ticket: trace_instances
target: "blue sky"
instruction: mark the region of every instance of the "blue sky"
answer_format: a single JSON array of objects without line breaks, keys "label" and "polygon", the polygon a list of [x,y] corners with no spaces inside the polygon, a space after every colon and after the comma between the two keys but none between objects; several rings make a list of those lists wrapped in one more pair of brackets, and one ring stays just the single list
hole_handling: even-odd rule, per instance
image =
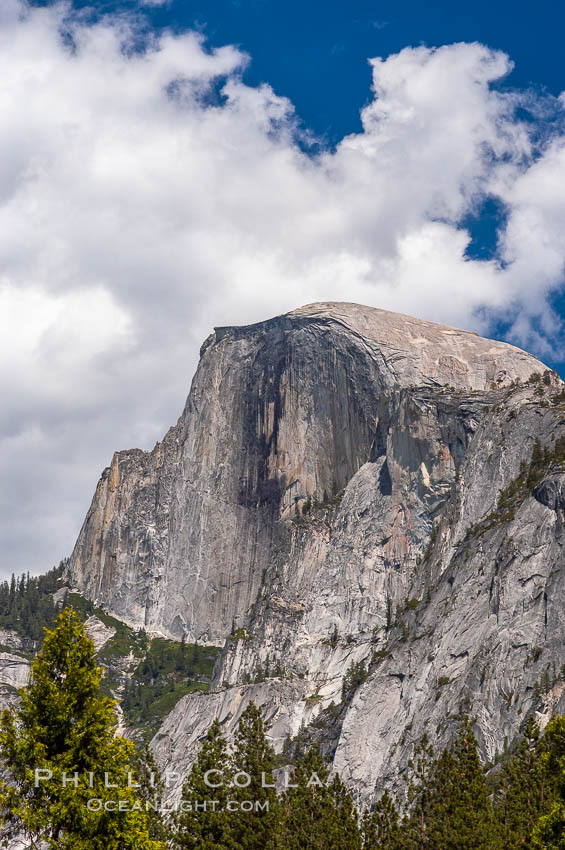
[{"label": "blue sky", "polygon": [[251,323],[316,300],[350,300],[463,327],[518,344],[564,372],[565,150],[565,72],[561,58],[565,11],[555,4],[475,3],[460,9],[449,3],[193,2],[64,4],[3,0],[0,4],[0,351],[0,481],[0,572],[42,571],[70,552],[100,473],[117,448],[151,448],[181,411],[203,340],[215,325]]},{"label": "blue sky", "polygon": [[[278,93],[290,97],[303,121],[318,134],[336,142],[348,133],[360,131],[359,111],[368,100],[370,80],[367,57],[392,55],[407,46],[437,46],[462,41],[476,41],[508,53],[516,65],[506,82],[518,88],[535,86],[557,95],[563,90],[563,34],[565,27],[565,7],[554,0],[543,0],[535,4],[502,0],[464,4],[448,2],[328,2],[287,0],[283,3],[272,0],[210,0],[195,3],[190,0],[174,0],[159,6],[145,6],[143,12],[155,29],[170,27],[178,31],[194,27],[205,33],[211,45],[236,44],[251,55],[252,62],[244,77],[252,85],[268,81]],[[102,13],[120,10],[139,10],[139,2],[75,2],[75,8],[90,8]]]},{"label": "blue sky", "polygon": [[[251,87],[266,83],[291,100],[304,127],[312,131],[321,144],[336,145],[345,135],[361,132],[360,110],[371,100],[368,57],[393,55],[408,46],[424,45],[434,47],[461,42],[477,42],[506,53],[515,66],[499,85],[505,90],[533,90],[540,96],[558,96],[564,87],[564,67],[560,59],[565,28],[565,7],[552,1],[543,0],[535,5],[512,2],[477,2],[465,5],[442,2],[369,2],[362,0],[346,3],[261,0],[209,0],[195,3],[190,0],[149,0],[142,5],[134,0],[91,3],[74,0],[74,8],[89,11],[93,17],[121,13],[141,15],[152,32],[197,30],[204,35],[210,48],[234,43],[252,58],[242,77]],[[504,207],[490,199],[462,221],[473,237],[466,254],[475,258],[496,257],[497,230],[504,217]],[[565,352],[544,352],[547,363],[565,375]],[[549,300],[559,316],[565,316],[565,298],[557,289]],[[504,340],[509,323],[494,321],[490,334]]]},{"label": "blue sky", "polygon": [[562,64],[558,58],[562,52],[565,10],[561,4],[545,1],[534,5],[517,2],[475,2],[467,4],[422,2],[306,2],[265,0],[257,2],[217,2],[195,3],[178,1],[153,12],[154,24],[179,27],[201,25],[212,44],[237,43],[249,52],[253,60],[246,77],[252,85],[266,80],[280,93],[290,97],[304,121],[319,134],[335,142],[348,133],[360,131],[359,111],[369,98],[367,57],[377,55],[385,57],[407,46],[437,46],[462,41],[477,41],[508,53],[517,66],[506,82],[517,87],[542,86],[557,96],[563,87]]}]

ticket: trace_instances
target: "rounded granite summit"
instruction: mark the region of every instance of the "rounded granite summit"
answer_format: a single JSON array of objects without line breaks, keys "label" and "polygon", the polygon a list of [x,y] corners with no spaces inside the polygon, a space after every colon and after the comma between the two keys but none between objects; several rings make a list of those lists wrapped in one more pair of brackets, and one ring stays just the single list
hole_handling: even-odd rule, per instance
[{"label": "rounded granite summit", "polygon": [[241,336],[280,327],[286,332],[309,325],[340,328],[352,334],[360,345],[380,364],[382,376],[387,384],[399,386],[450,386],[456,389],[485,390],[507,386],[516,380],[525,381],[534,373],[543,373],[548,367],[532,355],[510,344],[481,337],[475,333],[385,310],[349,302],[319,302],[306,305],[269,320],[248,326],[216,329],[216,342],[231,334]]},{"label": "rounded granite summit", "polygon": [[[335,769],[364,805],[401,780],[416,745],[432,729],[440,749],[448,744],[451,719],[464,710],[475,719],[482,759],[490,761],[517,737],[528,714],[565,710],[565,683],[557,680],[543,696],[539,690],[541,663],[531,662],[534,643],[547,670],[561,669],[565,642],[564,477],[558,463],[564,442],[563,385],[556,374],[528,383],[547,369],[539,360],[513,346],[450,327],[351,303],[313,304],[250,326],[218,328],[207,338],[182,416],[151,452],[118,451],[102,476],[68,565],[67,583],[120,620],[154,635],[221,647],[208,693],[187,692],[165,720],[152,742],[157,764],[181,776],[187,772],[214,717],[230,741],[239,717],[251,700],[263,710],[276,751],[302,730],[314,742],[322,732]],[[347,690],[353,664],[368,674],[354,690]],[[178,799],[180,784],[167,798]]]}]

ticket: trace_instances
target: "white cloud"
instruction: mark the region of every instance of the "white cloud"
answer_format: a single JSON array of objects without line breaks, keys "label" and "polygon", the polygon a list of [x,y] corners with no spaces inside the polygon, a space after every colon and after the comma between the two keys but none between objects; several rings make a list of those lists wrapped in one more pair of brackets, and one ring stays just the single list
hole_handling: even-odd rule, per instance
[{"label": "white cloud", "polygon": [[[0,473],[6,489],[1,505],[3,569],[42,569],[70,550],[99,472],[115,448],[151,444],[179,414],[201,342],[213,325],[253,322],[313,300],[352,300],[487,331],[485,315],[505,316],[513,321],[512,338],[548,350],[557,328],[546,297],[561,282],[565,252],[565,140],[556,134],[542,149],[514,114],[520,96],[490,88],[511,69],[509,58],[477,44],[458,44],[438,49],[406,49],[386,60],[372,59],[374,98],[362,113],[363,132],[344,139],[336,150],[309,157],[298,143],[292,105],[265,86],[250,89],[240,78],[248,58],[232,46],[209,51],[198,34],[164,35],[139,52],[132,47],[136,35],[123,17],[89,26],[69,16],[69,7],[29,8],[20,0],[4,0],[0,13],[0,319],[2,413],[0,417]],[[507,226],[499,235],[501,261],[469,261],[464,254],[470,240],[461,220],[491,193],[508,208]]]}]

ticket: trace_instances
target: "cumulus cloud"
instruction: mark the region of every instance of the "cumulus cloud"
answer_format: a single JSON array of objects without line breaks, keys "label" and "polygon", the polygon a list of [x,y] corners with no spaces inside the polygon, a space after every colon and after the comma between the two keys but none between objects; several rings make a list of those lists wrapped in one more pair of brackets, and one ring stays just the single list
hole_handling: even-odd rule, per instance
[{"label": "cumulus cloud", "polygon": [[[490,319],[506,319],[512,340],[548,352],[560,331],[547,297],[562,281],[565,252],[565,138],[556,128],[564,103],[555,100],[547,129],[517,118],[517,108],[533,98],[493,87],[511,68],[509,57],[478,44],[456,44],[438,49],[408,48],[387,59],[371,59],[373,98],[362,114],[363,132],[344,138],[335,149],[310,153],[290,102],[265,85],[252,89],[241,80],[249,58],[231,45],[211,51],[197,33],[146,37],[143,47],[134,23],[121,16],[90,24],[63,5],[32,9],[21,0],[4,0],[0,14],[0,384],[3,402],[0,412],[1,546],[3,571],[44,569],[71,548],[100,471],[116,448],[153,445],[182,408],[201,341],[215,325],[253,322],[315,300],[352,300],[488,332]],[[471,238],[462,223],[488,197],[495,197],[507,212],[494,259],[470,260],[466,253]]]}]

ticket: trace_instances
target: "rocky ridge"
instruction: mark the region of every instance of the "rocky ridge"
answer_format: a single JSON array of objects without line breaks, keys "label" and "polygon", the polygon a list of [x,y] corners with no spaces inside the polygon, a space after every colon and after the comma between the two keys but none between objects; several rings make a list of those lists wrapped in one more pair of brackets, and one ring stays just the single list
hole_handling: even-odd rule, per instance
[{"label": "rocky ridge", "polygon": [[518,732],[528,712],[537,709],[543,719],[563,707],[564,586],[562,557],[565,478],[560,439],[565,433],[565,400],[562,381],[534,357],[514,347],[433,323],[350,304],[315,304],[249,327],[219,328],[205,341],[185,411],[154,452],[118,452],[100,482],[71,559],[69,578],[85,595],[128,623],[174,637],[226,645],[216,667],[211,694],[184,696],[166,720],[152,743],[160,764],[184,773],[207,726],[217,714],[229,733],[250,698],[263,705],[273,742],[280,751],[289,736],[319,735],[344,779],[365,799],[399,779],[414,744],[426,730],[441,742],[451,733],[447,720],[463,710],[473,714],[483,755],[491,760]]},{"label": "rocky ridge", "polygon": [[[15,705],[18,700],[17,691],[27,685],[32,661],[37,649],[37,642],[22,638],[17,632],[10,629],[0,629],[0,709],[9,708]],[[106,627],[96,616],[91,615],[85,623],[85,627],[89,636],[93,641],[98,653],[115,633],[114,629]],[[7,651],[1,649],[6,646]]]}]

